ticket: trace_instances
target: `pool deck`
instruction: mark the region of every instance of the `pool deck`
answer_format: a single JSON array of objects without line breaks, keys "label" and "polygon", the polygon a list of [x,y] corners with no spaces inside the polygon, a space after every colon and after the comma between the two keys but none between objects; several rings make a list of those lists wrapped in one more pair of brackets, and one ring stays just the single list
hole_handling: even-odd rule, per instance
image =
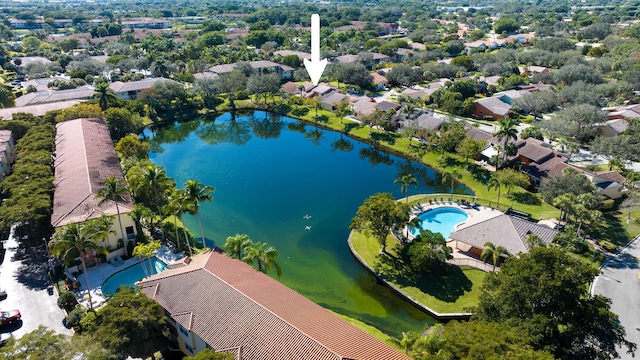
[{"label": "pool deck", "polygon": [[[414,207],[410,216],[410,220],[419,215],[427,211],[438,208],[449,207],[464,211],[467,215],[468,219],[454,226],[454,232],[476,224],[504,214],[502,211],[488,207],[482,206],[478,206],[472,207],[468,205],[463,206],[463,205],[452,202],[444,201],[446,202],[430,203],[422,203]],[[449,244],[448,244],[453,250],[452,255],[454,259],[478,260],[468,254],[470,247],[464,244],[452,245],[453,240],[446,239]],[[406,226],[402,231],[406,232]]]},{"label": "pool deck", "polygon": [[[87,273],[89,280],[90,290],[94,309],[103,304],[107,300],[102,293],[101,287],[105,280],[114,274],[141,261],[140,258],[134,257],[126,260],[120,265],[112,265],[108,263],[100,263],[91,268],[87,268]],[[174,254],[168,247],[163,246],[155,253],[156,257],[164,262],[168,265],[183,257],[184,253]],[[88,308],[89,304],[87,289],[84,283],[86,279],[83,273],[76,277],[81,287],[76,292],[79,303]]]}]

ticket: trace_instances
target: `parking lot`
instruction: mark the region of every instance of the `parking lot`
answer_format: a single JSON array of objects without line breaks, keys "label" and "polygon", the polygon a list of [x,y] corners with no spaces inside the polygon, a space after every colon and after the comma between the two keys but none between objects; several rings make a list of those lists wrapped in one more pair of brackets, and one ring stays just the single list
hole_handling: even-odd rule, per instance
[{"label": "parking lot", "polygon": [[[0,301],[0,310],[8,310],[19,309],[22,315],[22,321],[0,328],[0,332],[13,332],[14,336],[18,338],[31,331],[37,329],[39,325],[43,325],[59,333],[71,335],[72,331],[63,326],[64,313],[57,305],[57,297],[47,291],[46,282],[48,265],[46,261],[46,254],[30,254],[26,251],[19,250],[17,241],[11,237],[4,244],[4,256],[0,258],[0,287],[7,292],[7,299]],[[44,245],[31,251],[43,252]]]}]

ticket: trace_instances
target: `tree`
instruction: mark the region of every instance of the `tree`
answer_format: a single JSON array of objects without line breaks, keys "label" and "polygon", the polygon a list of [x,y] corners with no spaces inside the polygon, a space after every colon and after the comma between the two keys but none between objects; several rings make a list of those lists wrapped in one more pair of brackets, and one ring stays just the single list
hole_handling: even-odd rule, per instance
[{"label": "tree", "polygon": [[469,158],[476,158],[480,153],[483,149],[485,145],[485,142],[480,140],[475,140],[471,138],[465,138],[458,144],[457,148],[457,152],[461,155],[465,157],[465,170],[469,170]]},{"label": "tree", "polygon": [[337,104],[336,114],[340,119],[340,123],[342,123],[343,118],[347,115],[351,114],[352,110],[351,109],[351,105],[348,100],[342,100]]},{"label": "tree", "polygon": [[122,225],[118,202],[126,203],[125,197],[128,193],[127,183],[122,179],[116,179],[114,175],[110,177],[105,179],[103,187],[97,192],[96,198],[100,200],[98,203],[99,206],[107,203],[112,200],[115,203],[117,216],[120,229],[120,234],[123,238],[123,240],[126,244],[125,234]]},{"label": "tree", "polygon": [[556,208],[560,209],[559,219],[557,220],[562,221],[563,219],[577,201],[577,196],[572,193],[566,193],[561,195],[560,195],[553,200],[551,204]]},{"label": "tree", "polygon": [[151,71],[154,76],[158,77],[167,78],[169,75],[169,70],[165,59],[161,58],[157,58],[152,64],[151,67]]},{"label": "tree", "polygon": [[490,179],[488,180],[487,185],[488,190],[494,189],[495,188],[497,190],[498,194],[497,203],[499,207],[500,202],[501,188],[503,184],[501,178],[497,176],[495,172],[493,174],[492,172]]},{"label": "tree", "polygon": [[386,253],[386,238],[391,228],[399,225],[397,224],[406,224],[408,220],[408,208],[406,204],[397,203],[391,193],[378,193],[369,197],[358,209],[355,217],[353,218],[349,229],[362,232],[368,236],[372,236],[378,241],[382,248],[381,252]]},{"label": "tree", "polygon": [[187,201],[192,203],[191,212],[197,216],[199,224],[203,246],[207,247],[206,246],[205,238],[199,211],[200,203],[204,201],[212,201],[213,197],[212,193],[216,190],[214,187],[206,185],[200,183],[196,180],[188,180],[184,185],[187,197]]},{"label": "tree", "polygon": [[60,334],[41,325],[36,329],[22,336],[18,339],[14,338],[8,342],[6,346],[0,348],[0,357],[4,360],[39,359],[107,359],[112,355],[98,343],[91,340],[86,336],[78,334],[71,336]]},{"label": "tree", "polygon": [[141,243],[136,246],[133,251],[131,255],[136,256],[141,260],[142,266],[144,272],[147,277],[155,274],[151,263],[148,263],[149,271],[147,271],[144,261],[143,262],[144,258],[149,258],[153,256],[154,252],[158,250],[161,246],[161,243],[158,241],[152,241],[148,243]]},{"label": "tree", "polygon": [[12,91],[6,86],[0,86],[0,106],[3,108],[11,107],[15,106],[15,97]]},{"label": "tree", "polygon": [[217,85],[221,93],[226,93],[230,103],[230,106],[234,109],[236,108],[234,101],[236,97],[235,94],[236,92],[246,88],[248,76],[244,74],[240,67],[236,66],[232,71],[224,74],[218,79]]},{"label": "tree", "polygon": [[452,248],[446,245],[446,240],[442,234],[432,232],[429,230],[421,230],[419,235],[410,243],[403,248],[402,253],[403,260],[410,265],[413,270],[419,273],[430,271],[437,267],[444,265],[446,261],[452,258]]},{"label": "tree", "polygon": [[563,174],[553,177],[541,184],[539,191],[543,197],[544,201],[550,204],[557,197],[563,194],[571,193],[577,196],[583,193],[591,193],[595,192],[595,185],[583,174],[572,168],[568,168],[563,171]]},{"label": "tree", "polygon": [[265,274],[273,268],[276,270],[276,273],[279,279],[283,273],[280,267],[276,262],[278,255],[276,248],[270,247],[265,243],[257,242],[248,247],[242,260],[250,264],[256,263],[259,271],[263,272]]},{"label": "tree", "polygon": [[103,81],[101,82],[97,82],[95,86],[95,92],[94,97],[98,98],[100,107],[104,111],[108,109],[109,102],[115,102],[116,98],[116,94],[110,87],[108,82]]},{"label": "tree", "polygon": [[541,128],[559,133],[569,137],[574,137],[579,141],[583,142],[592,139],[597,135],[599,130],[596,124],[604,123],[607,120],[600,108],[590,104],[579,104],[572,105],[561,110],[551,119],[546,119],[541,122]]},{"label": "tree", "polygon": [[501,256],[506,256],[510,255],[507,249],[502,246],[496,246],[491,242],[487,242],[484,244],[484,248],[481,254],[481,258],[485,264],[490,257],[493,263],[493,270],[495,273],[495,268],[497,265]]},{"label": "tree", "polygon": [[526,188],[529,184],[529,180],[528,176],[516,170],[510,168],[506,168],[495,172],[495,176],[500,179],[501,184],[507,187],[507,194],[510,194],[514,186]]},{"label": "tree", "polygon": [[255,74],[249,77],[247,84],[247,91],[258,96],[262,95],[266,104],[268,95],[276,93],[280,90],[280,79],[278,75],[274,73],[258,73],[260,74]]},{"label": "tree", "polygon": [[148,153],[150,150],[150,145],[148,142],[140,140],[139,136],[134,134],[130,134],[121,138],[116,144],[115,149],[121,160],[127,159],[129,158],[146,159],[148,158]]},{"label": "tree", "polygon": [[532,340],[531,345],[537,350],[548,350],[558,359],[609,359],[618,357],[617,347],[625,348],[630,352],[635,351],[635,344],[628,342],[625,338],[625,329],[617,325],[618,318],[610,309],[610,301],[603,296],[590,294],[588,285],[592,282],[599,271],[557,247],[534,247],[529,253],[510,258],[503,264],[499,273],[486,277],[480,292],[478,306],[473,309],[474,315],[472,320],[487,322],[497,322],[523,329]]},{"label": "tree", "polygon": [[494,24],[494,30],[496,34],[501,34],[505,33],[506,34],[516,32],[520,27],[518,23],[515,19],[511,18],[504,17],[497,20]]},{"label": "tree", "polygon": [[126,135],[138,133],[142,127],[134,118],[130,111],[124,108],[109,108],[104,112],[105,120],[110,132],[113,141],[117,141]]},{"label": "tree", "polygon": [[227,256],[238,259],[244,259],[244,251],[248,248],[250,248],[253,244],[251,240],[247,234],[236,234],[235,236],[231,236],[227,237],[224,248],[227,252]]},{"label": "tree", "polygon": [[525,236],[524,241],[525,245],[526,245],[528,250],[532,249],[532,248],[541,246],[545,246],[545,244],[539,236],[535,234],[531,233]]},{"label": "tree", "polygon": [[408,204],[409,195],[408,190],[409,192],[409,186],[411,185],[415,185],[415,187],[418,187],[418,183],[416,179],[410,172],[399,177],[394,180],[394,184],[396,184],[400,183],[401,185],[401,193],[405,193],[406,199],[406,203]]},{"label": "tree", "polygon": [[164,311],[156,301],[146,296],[132,287],[121,287],[103,307],[98,310],[96,320],[86,331],[91,334],[93,338],[107,348],[118,353],[146,350],[153,340],[162,338],[162,332],[165,328],[165,320]]},{"label": "tree", "polygon": [[454,189],[454,185],[455,181],[460,179],[462,178],[462,174],[460,174],[457,170],[453,170],[451,171],[447,171],[443,173],[442,174],[442,183],[445,184],[450,183],[451,189],[450,196],[450,200],[452,200]]},{"label": "tree", "polygon": [[[546,351],[534,350],[530,344],[534,341],[523,329],[503,323],[470,321],[470,322],[455,321],[450,322],[439,331],[441,340],[438,348],[427,353],[440,355],[436,359],[444,358],[449,359],[502,359],[525,360],[554,360],[553,356]],[[412,348],[420,349],[419,345]]]},{"label": "tree", "polygon": [[628,214],[627,219],[630,220],[631,218],[631,213],[633,209],[639,206],[640,206],[640,195],[636,192],[630,192],[620,205],[620,209],[628,209]]},{"label": "tree", "polygon": [[518,132],[516,126],[516,120],[509,117],[503,119],[498,122],[500,129],[494,134],[500,141],[504,140],[503,147],[503,164],[506,160],[506,150],[508,146],[510,140],[516,140]]},{"label": "tree", "polygon": [[188,356],[183,359],[186,360],[234,360],[235,358],[233,354],[226,352],[219,353],[212,349],[205,349],[192,356]]},{"label": "tree", "polygon": [[98,244],[101,239],[96,236],[96,226],[90,221],[82,223],[73,223],[57,229],[53,236],[53,240],[49,242],[49,251],[58,258],[62,258],[65,264],[69,266],[75,259],[79,257],[81,262],[83,272],[85,276],[85,283],[91,309],[93,309],[93,305],[91,297],[91,288],[88,277],[86,268],[85,257],[87,251],[92,251],[97,254],[105,254],[106,250]]}]

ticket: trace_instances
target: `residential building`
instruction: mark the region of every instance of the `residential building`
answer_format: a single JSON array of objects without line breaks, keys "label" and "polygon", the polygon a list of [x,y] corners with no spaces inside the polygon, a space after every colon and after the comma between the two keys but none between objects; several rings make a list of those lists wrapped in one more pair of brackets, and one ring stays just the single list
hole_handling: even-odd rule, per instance
[{"label": "residential building", "polygon": [[398,48],[391,58],[392,62],[403,62],[409,60],[413,55],[413,51],[409,49],[403,48]]},{"label": "residential building", "polygon": [[[369,58],[364,65],[369,68],[370,68],[374,65],[384,62],[386,62],[389,60],[389,56],[383,54],[375,53],[370,53],[372,56],[370,60]],[[335,62],[342,63],[351,63],[361,61],[361,55],[356,55],[348,54],[346,55],[342,55],[335,58]]]},{"label": "residential building", "polygon": [[75,100],[83,101],[91,99],[95,93],[94,87],[86,85],[74,89],[60,90],[56,90],[48,89],[46,90],[28,93],[15,99],[15,107],[22,107],[39,104]]},{"label": "residential building", "polygon": [[480,99],[475,101],[471,112],[475,116],[481,118],[489,117],[495,120],[501,120],[507,118],[511,112],[511,105],[501,100],[500,98],[492,96]]},{"label": "residential building", "polygon": [[[84,118],[58,123],[57,127],[54,167],[55,176],[54,180],[55,188],[53,200],[53,212],[51,218],[51,224],[55,229],[73,223],[79,223],[105,215],[113,217],[112,231],[105,243],[106,247],[111,250],[122,248],[130,241],[134,241],[136,236],[134,220],[127,214],[134,209],[129,194],[124,195],[125,201],[117,204],[111,200],[99,205],[100,200],[96,198],[97,193],[103,188],[105,179],[113,176],[118,179],[124,179],[122,172],[107,125],[103,119],[93,118]],[[94,253],[89,253],[85,259],[89,263],[95,262]],[[122,234],[117,217],[118,213],[122,222]]]},{"label": "residential building", "polygon": [[625,118],[620,118],[616,119],[612,119],[608,120],[603,123],[595,125],[600,129],[600,136],[607,137],[613,137],[618,135],[622,133],[627,129],[629,124]]},{"label": "residential building", "polygon": [[311,54],[309,53],[299,51],[285,50],[279,50],[272,53],[275,55],[283,57],[290,55],[296,55],[300,60],[307,59],[311,59]]},{"label": "residential building", "polygon": [[408,128],[413,126],[429,130],[435,131],[439,130],[442,125],[446,120],[439,117],[435,117],[427,112],[421,114],[414,119],[413,120],[409,119],[402,120],[400,123],[401,127]]},{"label": "residential building", "polygon": [[11,120],[13,115],[17,113],[26,113],[31,114],[36,116],[40,116],[44,115],[49,111],[65,109],[80,103],[85,100],[68,100],[66,101],[62,101],[51,103],[43,103],[39,104],[20,107],[0,108],[0,117],[5,120]]},{"label": "residential building", "polygon": [[117,97],[127,100],[133,100],[137,98],[140,93],[144,90],[149,89],[159,82],[175,82],[174,80],[165,78],[146,78],[138,81],[122,82],[118,81],[110,83],[109,86],[116,94]]},{"label": "residential building", "polygon": [[373,81],[373,82],[378,90],[383,90],[388,85],[388,81],[385,76],[382,75],[377,72],[376,72],[371,73],[371,74]]},{"label": "residential building", "polygon": [[371,115],[375,111],[376,107],[376,103],[370,100],[364,99],[356,101],[353,105],[353,114],[356,118],[361,120],[365,117]]},{"label": "residential building", "polygon": [[322,98],[321,102],[322,106],[325,110],[334,111],[338,108],[338,104],[342,101],[347,100],[345,101],[349,101],[349,97],[336,91],[333,91],[329,93],[329,94]]},{"label": "residential building", "polygon": [[498,216],[488,219],[453,232],[449,235],[450,240],[455,241],[456,248],[462,243],[470,246],[469,253],[475,257],[479,257],[485,247],[485,243],[490,242],[496,246],[503,246],[512,255],[517,255],[521,253],[526,253],[530,250],[526,242],[526,236],[532,234],[538,236],[544,244],[549,244],[559,232],[547,226],[507,214],[503,214]]},{"label": "residential building", "polygon": [[279,359],[334,360],[348,359],[359,360],[410,360],[407,356],[371,336],[272,278],[240,260],[228,257],[220,249],[213,249],[171,266],[168,270],[145,279],[136,284],[144,294],[157,301],[168,317],[169,336],[186,355],[193,355],[207,348],[220,352],[231,352],[236,359],[267,360]]},{"label": "residential building", "polygon": [[171,22],[167,20],[162,19],[158,19],[145,17],[146,18],[135,18],[124,20],[121,23],[123,29],[145,28],[148,29],[162,29],[171,28]]},{"label": "residential building", "polygon": [[[249,62],[252,68],[259,72],[272,71],[279,75],[281,80],[288,80],[293,79],[295,69],[289,66],[276,63],[271,61],[265,60],[255,61]],[[230,72],[236,67],[236,62],[231,64],[226,64],[218,65],[214,66],[207,71],[221,76],[223,74]]]}]

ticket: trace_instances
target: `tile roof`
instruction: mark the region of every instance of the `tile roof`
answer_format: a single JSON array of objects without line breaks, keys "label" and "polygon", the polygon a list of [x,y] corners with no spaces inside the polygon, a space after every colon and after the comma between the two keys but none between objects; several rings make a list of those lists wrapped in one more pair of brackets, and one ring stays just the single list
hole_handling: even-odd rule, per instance
[{"label": "tile roof", "polygon": [[0,143],[8,142],[11,138],[12,132],[11,130],[1,129],[0,130]]},{"label": "tile roof", "polygon": [[534,234],[540,237],[543,242],[547,244],[553,240],[558,231],[536,223],[509,215],[503,214],[456,231],[450,234],[450,239],[459,241],[481,249],[484,247],[485,242],[491,242],[496,246],[503,246],[513,255],[524,252],[529,252],[523,239],[529,234]]},{"label": "tile roof", "polygon": [[[615,119],[606,121],[604,125],[610,128],[615,132],[619,134],[623,132],[628,128],[628,124],[626,120],[624,118],[622,119]],[[633,111],[625,111],[625,113],[629,113],[638,114]],[[630,118],[632,117],[627,115],[626,117]],[[637,115],[640,116],[640,114]]]},{"label": "tile roof", "polygon": [[257,60],[259,61],[254,61],[250,62],[250,64],[254,69],[258,69],[274,67],[280,67],[282,70],[287,71],[291,71],[295,70],[295,69],[289,66],[276,63],[271,61],[265,60]]},{"label": "tile roof", "polygon": [[559,156],[555,156],[539,164],[534,162],[530,164],[523,167],[523,169],[526,173],[535,178],[542,180],[548,179],[562,174],[564,170],[567,166],[567,158]]},{"label": "tile roof", "polygon": [[437,118],[431,115],[427,114],[422,114],[416,118],[415,121],[420,128],[424,128],[430,130],[439,130],[441,126],[445,121],[445,119],[439,118]]},{"label": "tile roof", "polygon": [[20,107],[0,108],[0,116],[5,120],[11,120],[13,115],[17,113],[27,113],[32,114],[36,116],[41,116],[52,110],[59,110],[67,108],[87,100],[76,99],[78,100],[73,100],[63,101],[51,103],[45,103]]},{"label": "tile roof", "polygon": [[[95,199],[97,192],[103,187],[105,179],[112,176],[123,179],[122,171],[107,127],[103,119],[90,119],[84,118],[63,122],[57,124],[55,162],[55,187],[51,224],[56,227],[96,218],[103,214],[110,215],[116,215],[116,204],[112,200],[98,207],[99,200]],[[130,212],[134,206],[127,195],[127,203],[119,203],[119,210],[121,214]]]},{"label": "tile roof", "polygon": [[481,99],[475,101],[475,103],[480,105],[487,109],[492,113],[498,115],[506,116],[510,112],[511,106],[498,98],[491,96],[493,97],[488,97]]},{"label": "tile roof", "polygon": [[519,146],[518,151],[518,155],[522,156],[531,160],[537,163],[541,163],[554,154],[553,150],[545,146],[542,146],[541,141],[533,138],[529,138],[525,140],[520,140],[515,144]]},{"label": "tile roof", "polygon": [[279,55],[283,57],[286,56],[291,55],[295,55],[299,57],[301,59],[310,59],[312,54],[308,53],[299,51],[285,50],[279,50],[274,52],[274,55]]},{"label": "tile roof", "polygon": [[626,178],[622,175],[616,171],[608,171],[604,170],[606,171],[600,171],[595,173],[596,176],[605,179],[622,184],[626,183]]},{"label": "tile roof", "polygon": [[293,95],[297,95],[300,94],[300,91],[297,83],[289,81],[281,86],[283,92]]},{"label": "tile roof", "polygon": [[119,81],[111,83],[109,85],[112,90],[117,93],[122,93],[132,91],[139,91],[151,88],[155,84],[158,82],[163,82],[167,81],[174,82],[176,81],[169,79],[159,77],[161,78],[146,78],[138,81],[122,82]]},{"label": "tile roof", "polygon": [[499,144],[500,142],[497,137],[490,133],[472,126],[465,126],[465,130],[468,136],[473,139],[478,140],[484,141],[488,145],[492,145]]},{"label": "tile roof", "polygon": [[15,105],[18,107],[47,103],[72,100],[86,100],[91,98],[95,92],[92,86],[83,86],[75,89],[61,90],[48,90],[29,93],[15,99]]},{"label": "tile roof", "polygon": [[381,75],[376,72],[371,73],[371,74],[374,84],[378,85],[381,84],[385,84],[388,82],[385,76]]},{"label": "tile roof", "polygon": [[357,55],[349,54],[345,54],[347,55],[342,55],[335,58],[335,61],[341,63],[350,63],[358,61],[358,57]]},{"label": "tile roof", "polygon": [[348,98],[347,97],[347,96],[338,92],[333,92],[329,94],[329,95],[322,99],[322,103],[330,105],[334,105]]},{"label": "tile roof", "polygon": [[399,104],[389,101],[384,100],[376,104],[375,108],[381,111],[385,112],[390,109],[395,110],[399,109],[401,107]]},{"label": "tile roof", "polygon": [[301,359],[310,360],[338,359],[371,360],[410,360],[407,356],[388,346],[299,294],[240,260],[228,258],[220,250],[210,250],[194,257],[188,265],[170,269],[137,283],[142,292],[154,299],[181,325],[197,335],[216,350],[227,349],[239,349],[237,360]]}]

